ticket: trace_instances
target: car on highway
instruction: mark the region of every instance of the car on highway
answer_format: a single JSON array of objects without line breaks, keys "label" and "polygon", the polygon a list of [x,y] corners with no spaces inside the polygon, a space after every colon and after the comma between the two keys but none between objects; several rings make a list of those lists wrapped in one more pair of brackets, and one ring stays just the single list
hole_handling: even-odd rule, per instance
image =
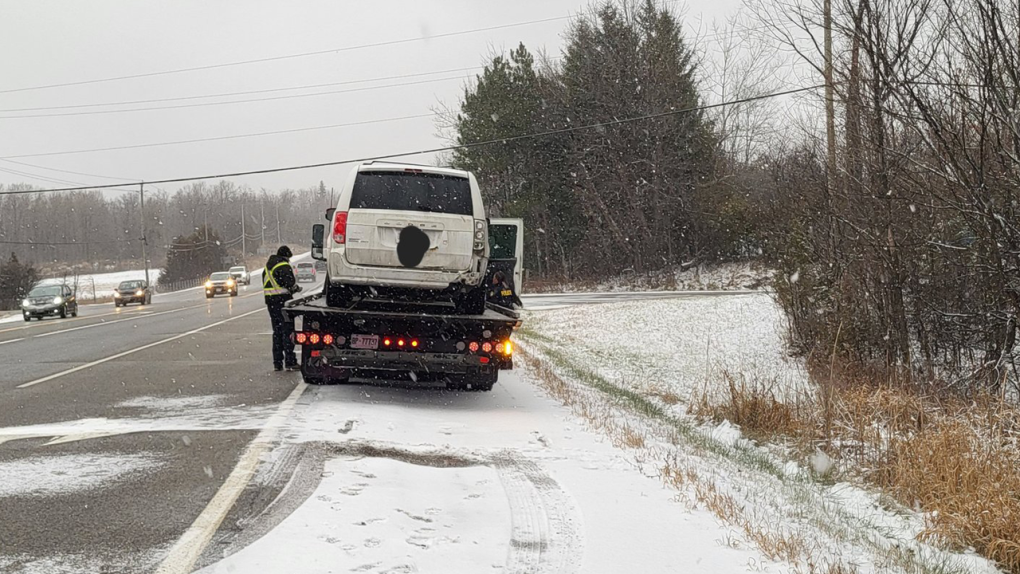
[{"label": "car on highway", "polygon": [[325,261],[318,260],[314,262],[314,266],[316,273],[322,273],[326,271],[327,267]]},{"label": "car on highway", "polygon": [[125,306],[130,303],[138,303],[144,305],[150,304],[152,297],[152,291],[149,285],[145,281],[139,280],[122,281],[114,291],[114,299],[115,307]]},{"label": "car on highway", "polygon": [[313,263],[309,262],[302,262],[295,265],[295,279],[299,282],[315,282],[317,274]]},{"label": "car on highway", "polygon": [[212,298],[217,294],[228,294],[231,296],[237,296],[238,292],[238,288],[237,281],[233,278],[229,272],[217,272],[211,274],[210,278],[205,283],[205,293],[207,298]]},{"label": "car on highway", "polygon": [[237,283],[246,285],[250,285],[250,274],[247,270],[245,266],[234,266],[236,267],[231,267],[228,271]]},{"label": "car on highway", "polygon": [[480,314],[485,306],[484,280],[489,253],[486,209],[474,174],[462,170],[388,162],[367,162],[355,168],[342,190],[334,212],[328,216],[332,223],[331,239],[326,242],[327,281],[324,288],[329,306],[342,307],[356,295],[454,302],[461,311]]},{"label": "car on highway", "polygon": [[78,305],[75,294],[68,285],[37,285],[28,294],[22,302],[23,317],[26,322],[34,318],[40,320],[45,316],[57,316],[64,318],[68,316],[76,317],[78,312]]}]

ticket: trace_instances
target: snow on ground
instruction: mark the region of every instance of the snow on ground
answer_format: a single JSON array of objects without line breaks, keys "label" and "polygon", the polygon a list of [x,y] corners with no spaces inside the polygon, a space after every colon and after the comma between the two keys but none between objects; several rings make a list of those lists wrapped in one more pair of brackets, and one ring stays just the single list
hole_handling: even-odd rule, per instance
[{"label": "snow on ground", "polygon": [[708,265],[699,265],[684,269],[678,268],[646,273],[625,273],[607,280],[597,281],[585,281],[562,284],[539,284],[538,292],[623,292],[649,290],[759,290],[765,287],[772,276],[773,272],[755,263],[745,262],[737,262]]},{"label": "snow on ground", "polygon": [[[78,296],[84,303],[94,298],[112,297],[114,289],[123,281],[136,280],[145,280],[145,270],[131,270],[118,272],[78,275]],[[38,283],[42,285],[65,284],[73,285],[75,280],[73,276],[44,279]],[[149,269],[150,282],[155,285],[162,271],[161,269]]]},{"label": "snow on ground", "polygon": [[687,296],[679,298],[595,305],[576,305],[550,311],[528,313],[525,318],[525,333],[533,333],[554,343],[558,348],[584,359],[584,365],[612,381],[651,393],[668,393],[684,401],[723,380],[725,374],[751,376],[773,382],[782,393],[798,393],[807,391],[807,375],[800,362],[790,358],[783,345],[784,317],[768,294],[757,293],[731,296]]},{"label": "snow on ground", "polygon": [[450,392],[439,389],[346,385],[308,388],[281,434],[286,437],[282,449],[296,449],[325,461],[296,474],[275,504],[288,506],[288,494],[310,479],[312,486],[295,504],[296,509],[260,538],[232,547],[225,557],[199,571],[203,574],[256,571],[270,573],[401,572],[593,574],[698,572],[726,574],[747,571],[749,564],[773,564],[753,550],[727,547],[727,532],[707,511],[691,510],[676,499],[676,492],[664,488],[654,469],[640,469],[625,453],[594,433],[518,371],[504,373],[491,393]]},{"label": "snow on ground", "polygon": [[153,470],[160,465],[155,457],[142,454],[59,454],[17,459],[0,462],[0,497],[29,496],[47,496],[97,488],[123,480],[126,476]]},{"label": "snow on ground", "polygon": [[[918,541],[924,516],[899,506],[872,491],[844,483],[832,485],[814,471],[784,457],[781,449],[762,447],[743,437],[738,428],[726,421],[718,425],[704,425],[686,415],[683,402],[703,385],[724,386],[722,375],[773,378],[779,389],[798,393],[807,383],[802,369],[783,352],[781,317],[770,298],[764,295],[735,295],[710,298],[695,297],[596,305],[528,313],[517,343],[527,359],[521,362],[535,382],[555,393],[592,427],[621,442],[630,443],[629,458],[635,465],[659,470],[664,481],[693,507],[710,509],[729,529],[723,538],[738,548],[754,548],[784,563],[763,569],[778,572],[941,573],[963,574],[999,572],[991,563],[970,553],[952,553]],[[669,402],[663,390],[674,393]],[[807,466],[824,466],[823,460]]]}]

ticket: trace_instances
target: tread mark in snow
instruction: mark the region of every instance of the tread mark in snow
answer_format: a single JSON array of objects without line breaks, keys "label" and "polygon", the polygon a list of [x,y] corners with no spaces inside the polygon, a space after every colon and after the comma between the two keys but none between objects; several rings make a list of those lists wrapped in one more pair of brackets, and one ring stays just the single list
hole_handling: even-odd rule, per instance
[{"label": "tread mark in snow", "polygon": [[512,534],[506,564],[506,574],[569,573],[578,571],[583,550],[581,538],[578,533],[577,515],[573,503],[556,481],[546,474],[533,462],[519,459],[511,452],[505,451],[492,458],[498,472],[509,502],[511,516]]}]

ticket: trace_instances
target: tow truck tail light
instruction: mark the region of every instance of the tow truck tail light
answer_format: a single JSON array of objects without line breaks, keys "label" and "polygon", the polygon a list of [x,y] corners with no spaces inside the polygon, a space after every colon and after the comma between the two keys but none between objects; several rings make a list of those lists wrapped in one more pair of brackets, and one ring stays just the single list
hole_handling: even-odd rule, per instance
[{"label": "tow truck tail light", "polygon": [[398,347],[404,347],[405,345],[405,340],[403,339],[398,339],[397,344]]},{"label": "tow truck tail light", "polygon": [[471,342],[468,346],[469,350],[473,353],[478,351],[479,349],[479,344],[476,342]]},{"label": "tow truck tail light", "polygon": [[307,341],[307,334],[302,332],[298,332],[295,336],[296,343],[302,345],[306,343]]},{"label": "tow truck tail light", "polygon": [[392,344],[392,340],[389,338],[384,338],[383,341],[383,345],[387,347],[391,346]]},{"label": "tow truck tail light", "polygon": [[336,244],[345,244],[346,238],[346,231],[348,215],[348,212],[336,212],[333,231],[333,238]]},{"label": "tow truck tail light", "polygon": [[321,339],[320,335],[317,333],[312,333],[308,335],[308,339],[311,344],[315,345],[319,343]]},{"label": "tow truck tail light", "polygon": [[492,351],[493,347],[491,343],[487,342],[483,343],[482,348],[483,352],[488,353]]},{"label": "tow truck tail light", "polygon": [[327,334],[323,335],[322,340],[323,344],[328,345],[332,345],[334,341],[334,336],[330,334]]},{"label": "tow truck tail light", "polygon": [[415,339],[412,339],[410,343],[410,346],[413,348],[417,348],[419,345],[419,341]]}]

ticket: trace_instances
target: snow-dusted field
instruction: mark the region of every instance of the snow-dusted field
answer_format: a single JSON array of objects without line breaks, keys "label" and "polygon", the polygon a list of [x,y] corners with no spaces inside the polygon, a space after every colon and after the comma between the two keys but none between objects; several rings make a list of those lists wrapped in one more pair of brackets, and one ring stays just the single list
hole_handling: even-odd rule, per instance
[{"label": "snow-dusted field", "polygon": [[[992,564],[972,552],[954,553],[917,540],[924,528],[923,515],[893,503],[874,492],[846,483],[833,484],[825,475],[830,462],[819,452],[803,465],[789,459],[781,445],[761,446],[743,437],[740,429],[726,421],[718,425],[706,425],[686,415],[685,403],[703,389],[722,388],[725,375],[773,381],[775,390],[793,395],[810,390],[804,370],[784,352],[782,315],[766,294],[718,296],[688,296],[670,300],[650,300],[571,307],[527,313],[517,348],[526,352],[531,381],[557,395],[588,423],[589,430],[599,430],[627,446],[627,455],[636,467],[656,469],[665,483],[694,508],[711,510],[727,532],[717,539],[734,548],[757,550],[770,560],[749,561],[750,570],[775,572],[940,573],[966,574],[999,572]],[[729,572],[723,569],[697,568],[698,572]]]},{"label": "snow-dusted field", "polygon": [[526,314],[525,333],[534,333],[574,356],[583,358],[583,364],[611,381],[646,392],[668,392],[685,401],[695,393],[718,386],[725,375],[752,377],[772,382],[778,390],[794,393],[807,391],[807,376],[800,362],[790,358],[783,345],[784,317],[768,294],[756,293],[730,296],[694,295],[679,298],[594,305],[579,305]]}]

